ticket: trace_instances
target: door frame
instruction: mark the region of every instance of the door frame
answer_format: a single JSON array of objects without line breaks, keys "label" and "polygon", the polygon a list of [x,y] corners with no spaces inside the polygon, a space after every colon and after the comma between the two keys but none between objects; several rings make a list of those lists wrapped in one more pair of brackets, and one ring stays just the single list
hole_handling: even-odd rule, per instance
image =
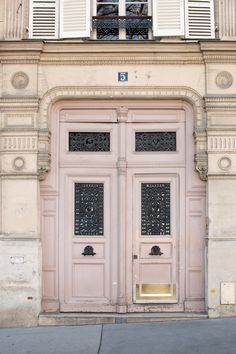
[{"label": "door frame", "polygon": [[[71,109],[75,109],[81,106],[81,102],[73,103],[66,101],[60,102],[54,105],[54,115],[56,119],[52,123],[52,131],[54,134],[54,138],[52,146],[52,173],[50,173],[47,179],[42,183],[41,192],[42,197],[54,199],[53,196],[56,196],[58,188],[58,169],[57,165],[58,161],[58,155],[57,151],[59,146],[59,141],[55,137],[58,132],[58,127],[57,120],[59,117],[59,113],[61,110],[66,108]],[[58,309],[58,266],[59,262],[58,253],[54,255],[55,259],[54,266],[52,267],[44,263],[44,274],[51,272],[53,275],[54,280],[53,285],[53,289],[46,292],[44,296],[44,308],[47,311]],[[151,105],[155,106],[159,109],[166,109],[167,107],[173,109],[183,109],[186,114],[186,121],[188,118],[190,123],[189,125],[192,137],[193,125],[193,114],[190,105],[182,101],[152,101]],[[196,180],[190,182],[187,177],[187,190],[189,188],[191,182],[195,194],[200,193],[203,197],[205,194],[205,187],[195,179]],[[95,105],[99,105],[105,107],[117,106],[118,109],[128,102],[126,101],[119,101],[115,102],[105,101],[97,101],[92,103]],[[192,156],[190,153],[188,164],[189,170],[193,170],[194,166]],[[147,101],[139,102],[135,101],[135,106],[143,107],[145,110]],[[58,249],[59,241],[58,238],[55,242],[56,249]],[[187,145],[190,139],[190,138],[190,134],[185,141]],[[48,286],[48,279],[44,279],[46,287]],[[115,121],[111,114],[110,118],[110,122]],[[202,307],[202,300],[199,301],[199,308]],[[58,198],[56,202],[55,200],[52,204],[56,203],[58,208]],[[194,303],[195,299],[191,300],[191,295],[189,301]],[[87,102],[82,102],[82,105],[87,105]],[[121,120],[123,119],[122,116],[123,109],[122,107]],[[120,168],[122,170],[122,160]],[[188,176],[190,172],[186,171]],[[148,105],[150,108],[150,101]],[[45,209],[43,213],[45,216]],[[134,102],[132,99],[130,102]]]}]

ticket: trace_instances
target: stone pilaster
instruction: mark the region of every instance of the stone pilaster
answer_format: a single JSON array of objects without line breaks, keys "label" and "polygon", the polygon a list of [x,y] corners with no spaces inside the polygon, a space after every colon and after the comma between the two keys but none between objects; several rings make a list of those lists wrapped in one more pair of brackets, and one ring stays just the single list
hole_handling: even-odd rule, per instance
[{"label": "stone pilaster", "polygon": [[236,99],[231,97],[226,97],[214,96],[206,99],[206,106],[208,113],[208,237],[207,235],[208,251],[207,258],[208,264],[207,271],[208,287],[207,291],[208,307],[209,316],[216,317],[223,315],[236,315],[235,297],[236,283],[236,211],[236,197],[235,193],[236,187]]},{"label": "stone pilaster", "polygon": [[48,149],[49,143],[49,134],[45,131],[41,132],[37,131],[37,116],[38,104],[37,100],[28,99],[1,99],[1,115],[0,148],[1,154],[1,171],[0,175],[1,191],[1,208],[2,212],[1,219],[0,248],[0,293],[1,303],[0,326],[37,325],[37,316],[41,309],[41,251],[40,228],[40,205],[39,180],[48,169],[49,161]]}]

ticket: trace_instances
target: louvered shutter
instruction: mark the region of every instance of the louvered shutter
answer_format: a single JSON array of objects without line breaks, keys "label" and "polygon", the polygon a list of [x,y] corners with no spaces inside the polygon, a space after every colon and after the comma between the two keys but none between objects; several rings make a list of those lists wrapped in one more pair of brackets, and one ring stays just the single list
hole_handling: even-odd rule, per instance
[{"label": "louvered shutter", "polygon": [[184,35],[184,0],[153,0],[153,33],[155,37],[170,36],[179,36]]},{"label": "louvered shutter", "polygon": [[49,38],[53,39],[58,37],[58,0],[30,0],[30,9],[29,38]]},{"label": "louvered shutter", "polygon": [[90,0],[61,0],[60,13],[60,38],[81,37],[90,37],[90,25],[91,21],[90,16]]},{"label": "louvered shutter", "polygon": [[185,13],[186,17],[186,38],[200,39],[203,38],[215,38],[214,17],[214,0],[186,0],[186,9]]}]

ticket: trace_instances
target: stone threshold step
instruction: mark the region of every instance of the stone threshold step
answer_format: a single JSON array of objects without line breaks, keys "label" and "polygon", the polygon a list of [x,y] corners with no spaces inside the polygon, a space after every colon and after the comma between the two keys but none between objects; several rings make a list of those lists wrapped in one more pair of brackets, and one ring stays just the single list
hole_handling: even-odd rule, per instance
[{"label": "stone threshold step", "polygon": [[108,324],[133,323],[147,323],[183,320],[192,320],[207,319],[208,317],[206,313],[186,313],[183,312],[179,313],[130,313],[126,314],[104,313],[42,313],[39,316],[39,320],[38,322],[39,326],[62,326],[85,325]]}]

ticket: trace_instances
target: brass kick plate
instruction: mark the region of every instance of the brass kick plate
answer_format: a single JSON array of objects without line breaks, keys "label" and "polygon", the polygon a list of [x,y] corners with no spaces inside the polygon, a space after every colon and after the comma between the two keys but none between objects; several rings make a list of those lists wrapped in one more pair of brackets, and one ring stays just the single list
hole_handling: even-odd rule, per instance
[{"label": "brass kick plate", "polygon": [[172,300],[176,300],[176,284],[136,284],[136,300],[167,300],[165,301]]}]

